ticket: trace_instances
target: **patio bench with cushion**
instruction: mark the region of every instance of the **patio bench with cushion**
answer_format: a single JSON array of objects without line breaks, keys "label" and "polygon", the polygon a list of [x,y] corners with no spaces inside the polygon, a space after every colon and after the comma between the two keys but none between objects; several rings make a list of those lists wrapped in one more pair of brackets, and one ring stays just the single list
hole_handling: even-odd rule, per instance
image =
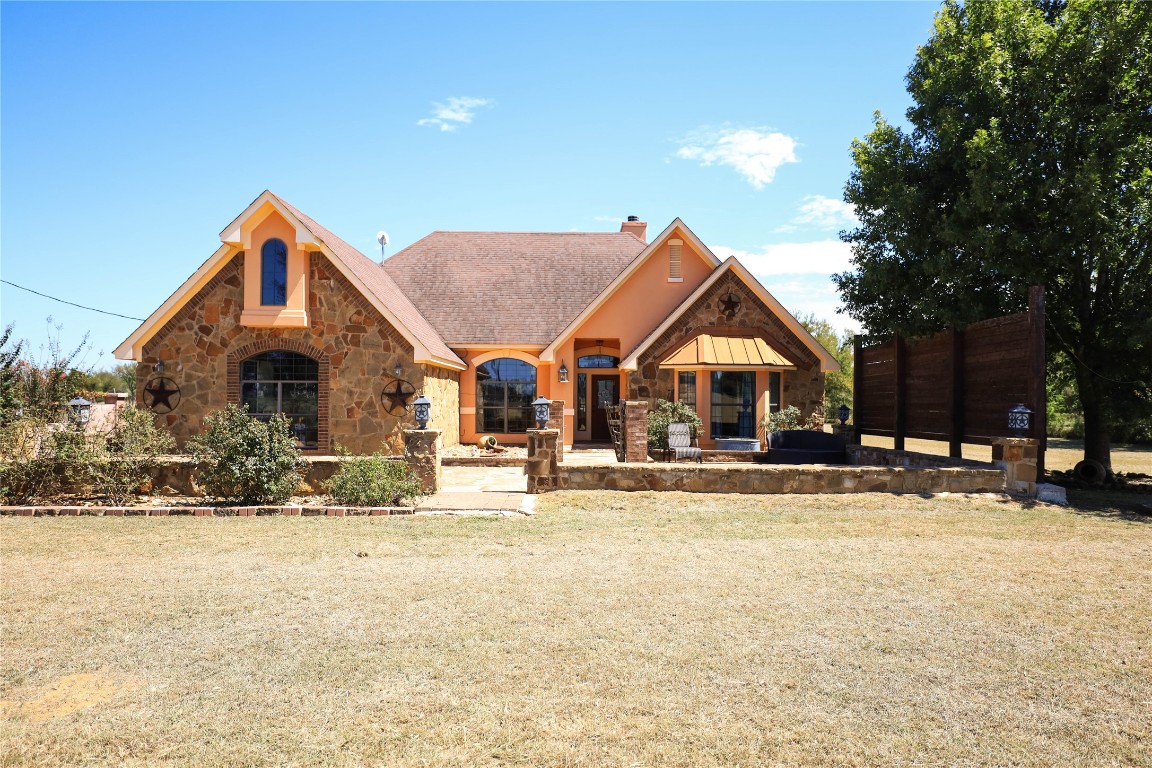
[{"label": "patio bench with cushion", "polygon": [[847,464],[845,441],[842,437],[832,434],[810,430],[783,430],[769,433],[768,442],[767,463],[784,464]]}]

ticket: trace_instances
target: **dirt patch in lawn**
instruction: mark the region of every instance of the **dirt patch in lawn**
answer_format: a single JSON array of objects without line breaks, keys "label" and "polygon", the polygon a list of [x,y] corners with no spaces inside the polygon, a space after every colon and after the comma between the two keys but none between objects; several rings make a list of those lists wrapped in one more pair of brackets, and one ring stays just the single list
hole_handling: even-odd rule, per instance
[{"label": "dirt patch in lawn", "polygon": [[0,717],[25,719],[32,724],[70,714],[111,700],[119,694],[133,690],[140,685],[139,681],[125,676],[111,673],[106,667],[96,672],[65,675],[47,686],[29,691],[27,700],[0,700]]}]

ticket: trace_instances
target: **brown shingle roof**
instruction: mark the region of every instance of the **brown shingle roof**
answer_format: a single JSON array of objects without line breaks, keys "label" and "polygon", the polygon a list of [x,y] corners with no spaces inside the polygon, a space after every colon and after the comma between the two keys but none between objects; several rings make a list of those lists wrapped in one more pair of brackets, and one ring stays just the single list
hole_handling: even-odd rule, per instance
[{"label": "brown shingle roof", "polygon": [[549,344],[646,246],[630,233],[553,233],[447,232],[437,231],[386,259],[384,270],[452,347],[473,344]]},{"label": "brown shingle roof", "polygon": [[434,356],[453,362],[464,364],[447,345],[433,326],[384,270],[376,263],[292,205],[277,196],[277,200],[282,204],[360,280]]}]

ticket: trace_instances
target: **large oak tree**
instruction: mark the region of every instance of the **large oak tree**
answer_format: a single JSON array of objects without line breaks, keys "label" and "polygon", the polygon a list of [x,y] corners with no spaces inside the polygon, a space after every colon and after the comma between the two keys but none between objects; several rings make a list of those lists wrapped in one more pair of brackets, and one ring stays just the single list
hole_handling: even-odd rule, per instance
[{"label": "large oak tree", "polygon": [[907,112],[908,128],[891,125],[877,113],[872,133],[853,143],[854,170],[844,196],[855,207],[861,226],[841,236],[853,244],[853,269],[834,278],[849,312],[872,334],[918,334],[1024,309],[1029,285],[1045,285],[1050,351],[1060,350],[1073,366],[1085,427],[1085,456],[1110,466],[1110,426],[1119,420],[1152,416],[1152,2],[987,2],[944,3],[929,41],[919,49],[906,81],[914,104]]}]

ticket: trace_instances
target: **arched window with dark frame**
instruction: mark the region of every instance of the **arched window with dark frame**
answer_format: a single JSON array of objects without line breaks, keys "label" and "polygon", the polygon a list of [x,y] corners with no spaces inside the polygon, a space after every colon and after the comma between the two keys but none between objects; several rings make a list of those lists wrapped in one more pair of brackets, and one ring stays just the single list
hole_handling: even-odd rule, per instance
[{"label": "arched window with dark frame", "polygon": [[243,361],[240,366],[241,392],[240,404],[248,406],[249,414],[265,422],[281,412],[290,422],[293,435],[301,447],[311,449],[318,447],[318,387],[319,362],[303,355],[280,350],[275,350],[256,355]]},{"label": "arched window with dark frame", "polygon": [[477,388],[477,431],[484,433],[526,433],[532,422],[531,403],[535,399],[536,385],[536,368],[526,362],[512,358],[498,358],[479,365],[476,372]]},{"label": "arched window with dark frame", "polygon": [[264,243],[261,249],[261,305],[284,306],[287,302],[287,247],[283,241],[277,238],[271,238]]}]

